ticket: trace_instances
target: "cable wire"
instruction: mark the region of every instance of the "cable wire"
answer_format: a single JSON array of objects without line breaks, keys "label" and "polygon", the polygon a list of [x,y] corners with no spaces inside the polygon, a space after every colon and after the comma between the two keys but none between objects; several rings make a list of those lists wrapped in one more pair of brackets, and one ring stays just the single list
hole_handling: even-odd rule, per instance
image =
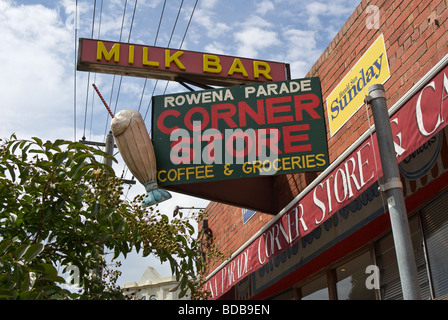
[{"label": "cable wire", "polygon": [[[93,116],[93,112],[95,99],[95,95],[92,95],[91,111],[90,124],[90,130],[89,128],[90,136],[90,141],[91,139],[92,134]],[[100,39],[101,29],[102,16],[103,8],[103,0],[101,0],[99,18],[98,29],[98,33],[97,38]],[[96,82],[97,73],[94,73],[94,79],[93,83],[97,83]]]},{"label": "cable wire", "polygon": [[77,102],[76,98],[77,94],[77,65],[76,67],[77,61],[77,26],[78,0],[76,0],[75,7],[74,28],[74,141],[76,141],[76,130],[77,124],[76,120],[77,116]]},{"label": "cable wire", "polygon": [[[82,139],[84,140],[86,139],[85,135],[86,133],[87,117],[88,109],[88,105],[90,81],[91,72],[88,72],[87,86],[86,95],[85,109],[84,120],[84,124],[83,135]],[[94,27],[95,23],[96,5],[96,0],[94,2],[93,14],[92,19],[92,24],[91,39],[93,39]]]},{"label": "cable wire", "polygon": [[[124,25],[125,18],[127,6],[127,0],[126,0],[124,6],[122,21],[121,27],[120,31],[119,42],[121,42]],[[112,103],[112,100],[115,83],[116,76],[114,73],[112,83],[112,87],[109,102],[109,107]],[[106,140],[107,134],[107,130],[109,118],[108,116],[106,119],[106,121],[104,133],[104,141]],[[118,98],[120,90],[122,79],[122,75],[120,78],[120,82],[116,101],[118,101]],[[137,0],[135,2],[135,7],[136,5]],[[115,111],[114,109],[114,115],[116,112]]]},{"label": "cable wire", "polygon": [[[134,8],[131,22],[129,34],[128,38],[127,43],[130,43],[131,34],[134,21],[135,13],[137,5],[137,0],[134,3]],[[117,95],[114,110],[114,114],[116,113],[117,109],[118,102],[120,94],[123,76],[120,76],[120,81],[119,83]],[[120,38],[121,40],[121,35]],[[123,26],[122,27],[123,29]]]},{"label": "cable wire", "polygon": [[[166,0],[165,0],[163,5],[162,10],[160,17],[158,26],[154,42],[154,46],[156,45],[160,29],[161,24],[164,14],[164,12],[166,4]],[[142,101],[146,87],[147,83],[147,78],[145,78],[144,84],[140,100],[138,110],[138,112],[140,112]],[[158,81],[156,81],[154,88],[156,87]],[[154,89],[153,92],[154,94]]]},{"label": "cable wire", "polygon": [[[196,5],[197,7],[198,0],[196,0],[191,14],[185,31],[180,45],[179,49],[181,49],[185,39],[187,33],[195,11]],[[152,104],[152,97],[154,96],[155,88],[158,82],[158,80],[157,80],[152,93],[150,101],[149,101],[147,109],[143,118],[144,122],[145,121]],[[166,92],[169,81],[168,81],[165,88],[164,93]],[[174,30],[175,26],[174,26],[173,31],[174,33]],[[180,12],[180,8],[179,11],[178,16]],[[176,24],[177,22],[177,17],[176,19]],[[170,37],[170,41],[171,43],[171,39]]]}]

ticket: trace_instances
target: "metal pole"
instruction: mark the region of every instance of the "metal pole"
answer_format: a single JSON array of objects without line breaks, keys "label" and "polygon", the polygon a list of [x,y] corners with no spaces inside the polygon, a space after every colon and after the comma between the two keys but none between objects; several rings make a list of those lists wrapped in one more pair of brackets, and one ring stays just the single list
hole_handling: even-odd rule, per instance
[{"label": "metal pole", "polygon": [[[105,147],[105,152],[110,155],[113,155],[114,149],[114,138],[112,132],[110,131],[107,136],[106,138]],[[104,158],[104,163],[112,167],[112,159],[108,158]]]},{"label": "metal pole", "polygon": [[382,191],[386,192],[392,231],[395,247],[404,300],[421,300],[421,295],[418,281],[416,265],[403,193],[393,140],[386,100],[384,85],[376,84],[369,87],[369,95],[365,101],[371,105],[373,114],[383,173],[383,180]]},{"label": "metal pole", "polygon": [[[113,155],[114,147],[114,138],[111,131],[110,131],[106,137],[105,146],[105,152],[110,155]],[[96,277],[101,280],[103,274],[103,270],[102,265],[101,267],[93,269],[92,272],[93,276]],[[109,165],[111,168],[113,163],[112,159],[104,157],[104,164]],[[98,252],[102,260],[104,261],[104,248],[105,247],[101,248],[99,252]]]}]

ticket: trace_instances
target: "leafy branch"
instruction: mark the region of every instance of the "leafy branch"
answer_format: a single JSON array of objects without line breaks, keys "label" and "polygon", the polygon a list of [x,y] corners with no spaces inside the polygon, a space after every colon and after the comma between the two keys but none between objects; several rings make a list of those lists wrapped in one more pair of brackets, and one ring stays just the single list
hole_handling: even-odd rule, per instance
[{"label": "leafy branch", "polygon": [[[193,220],[181,217],[170,219],[158,211],[157,207],[145,208],[140,205],[143,196],[136,197],[132,202],[122,196],[122,181],[115,176],[112,168],[103,163],[103,158],[112,156],[80,143],[61,140],[43,142],[39,139],[20,140],[13,136],[8,140],[0,140],[0,298],[11,299],[124,299],[123,291],[115,284],[119,272],[105,265],[102,255],[105,250],[113,252],[113,260],[134,250],[145,256],[153,254],[163,262],[169,261],[173,275],[178,279],[181,295],[188,293],[194,298],[206,298],[208,294],[201,289],[203,281],[199,273],[208,257],[222,258],[217,250],[210,250],[205,258],[201,252],[201,234],[196,234],[193,224],[194,219],[200,219],[203,213],[198,214]],[[79,271],[79,291],[75,294],[63,288],[65,283],[56,270],[55,265],[76,266]],[[103,270],[103,277],[95,276],[94,270]]]}]

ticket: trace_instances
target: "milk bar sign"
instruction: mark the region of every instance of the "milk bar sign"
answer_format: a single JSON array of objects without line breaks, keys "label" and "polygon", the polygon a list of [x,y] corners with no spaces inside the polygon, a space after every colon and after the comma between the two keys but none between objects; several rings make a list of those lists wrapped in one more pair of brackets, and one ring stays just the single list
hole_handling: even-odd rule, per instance
[{"label": "milk bar sign", "polygon": [[159,186],[244,178],[300,172],[324,170],[329,165],[326,133],[319,77],[276,82],[158,96],[153,97],[152,136],[157,162],[157,177]]},{"label": "milk bar sign", "polygon": [[178,81],[188,80],[203,84],[222,86],[240,85],[244,84],[285,80],[288,65],[283,63],[243,58],[167,48],[81,38],[77,70],[95,72]]}]

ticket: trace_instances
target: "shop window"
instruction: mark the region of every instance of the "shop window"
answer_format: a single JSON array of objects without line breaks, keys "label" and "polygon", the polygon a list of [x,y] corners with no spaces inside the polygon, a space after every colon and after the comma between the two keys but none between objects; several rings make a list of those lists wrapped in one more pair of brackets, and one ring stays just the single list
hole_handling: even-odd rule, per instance
[{"label": "shop window", "polygon": [[302,300],[329,300],[329,294],[327,286],[327,279],[326,275],[323,275],[315,280],[301,287],[301,290]]},{"label": "shop window", "polygon": [[275,296],[270,298],[270,300],[292,300],[294,299],[294,295],[293,288],[289,288],[289,289]]},{"label": "shop window", "polygon": [[[372,251],[368,250],[355,258],[350,260],[345,260],[335,268],[327,269],[324,274],[313,281],[298,287],[299,293],[302,300],[327,300],[331,299],[346,300],[373,300],[377,299],[388,300],[394,300],[403,299],[400,278],[392,233],[389,232],[373,244],[375,259],[372,259]],[[437,209],[426,208],[422,211],[428,216],[423,219],[427,240],[427,253],[429,257],[429,263],[433,270],[431,274],[433,278],[435,295],[437,297],[448,294],[448,253],[448,210],[443,211],[433,203],[434,208],[438,208],[438,212],[443,212],[444,219],[436,221],[433,212]],[[419,215],[414,215],[409,221],[412,242],[416,261],[419,285],[421,290],[422,299],[429,299],[431,296],[423,238]],[[372,283],[373,270],[380,273]],[[444,208],[448,208],[448,191],[445,200]]]},{"label": "shop window", "polygon": [[371,285],[367,286],[365,281],[369,281],[368,277],[371,277],[371,273],[366,271],[369,265],[372,265],[370,254],[370,252],[365,252],[364,254],[336,268],[336,276],[337,280],[336,287],[338,300],[376,300],[375,290]]},{"label": "shop window", "polygon": [[425,237],[426,247],[433,293],[433,298],[440,298],[441,296],[448,295],[448,225],[448,192],[446,192],[434,200],[424,208],[422,210],[422,220],[423,230]]},{"label": "shop window", "polygon": [[[389,232],[375,243],[375,247],[376,261],[380,270],[380,295],[382,300],[402,300],[403,298],[401,283],[392,232]],[[430,298],[429,285],[429,281],[427,275],[427,270],[423,247],[423,239],[419,223],[418,215],[415,215],[409,219],[409,225],[416,263],[418,279],[422,297],[424,300]]]}]

